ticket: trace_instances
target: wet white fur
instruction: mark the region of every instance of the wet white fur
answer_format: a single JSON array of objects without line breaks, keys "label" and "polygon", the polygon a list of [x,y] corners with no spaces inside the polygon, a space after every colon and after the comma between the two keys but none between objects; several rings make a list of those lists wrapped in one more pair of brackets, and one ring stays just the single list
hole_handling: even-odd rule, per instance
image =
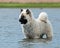
[{"label": "wet white fur", "polygon": [[[40,13],[39,18],[37,19],[34,18],[31,11],[31,18],[30,16],[26,14],[26,9],[24,9],[19,16],[20,19],[22,13],[26,18],[28,21],[28,22],[29,23],[25,24],[22,25],[23,31],[25,35],[25,37],[29,38],[29,36],[32,38],[40,38],[40,36],[42,33],[46,33],[50,39],[51,36],[52,38],[52,29],[51,24],[47,17],[47,14],[44,12]],[[41,20],[45,20],[47,23],[42,22]]]}]

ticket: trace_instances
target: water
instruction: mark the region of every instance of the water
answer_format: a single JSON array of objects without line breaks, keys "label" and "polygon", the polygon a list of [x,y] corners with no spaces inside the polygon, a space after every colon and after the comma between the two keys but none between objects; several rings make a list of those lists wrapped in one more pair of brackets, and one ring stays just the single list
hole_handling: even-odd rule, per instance
[{"label": "water", "polygon": [[21,25],[18,20],[20,12],[20,9],[18,8],[0,8],[0,48],[60,48],[60,8],[42,8],[44,9],[36,8],[30,8],[32,11],[35,18],[37,18],[40,12],[45,11],[43,12],[48,12],[46,13],[50,16],[48,16],[51,22],[53,27],[53,31],[55,31],[53,33],[54,35],[52,40],[50,41],[46,40],[34,39],[29,39],[31,40],[27,39],[24,39],[24,36],[22,32]]}]

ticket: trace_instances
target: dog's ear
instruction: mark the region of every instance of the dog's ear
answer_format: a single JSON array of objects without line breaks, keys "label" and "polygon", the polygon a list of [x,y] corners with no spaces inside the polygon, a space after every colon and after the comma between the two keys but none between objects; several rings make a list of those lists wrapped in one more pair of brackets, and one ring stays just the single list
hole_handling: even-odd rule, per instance
[{"label": "dog's ear", "polygon": [[26,12],[28,14],[30,14],[31,13],[29,9],[27,9]]},{"label": "dog's ear", "polygon": [[21,9],[21,13],[23,10],[24,9]]}]

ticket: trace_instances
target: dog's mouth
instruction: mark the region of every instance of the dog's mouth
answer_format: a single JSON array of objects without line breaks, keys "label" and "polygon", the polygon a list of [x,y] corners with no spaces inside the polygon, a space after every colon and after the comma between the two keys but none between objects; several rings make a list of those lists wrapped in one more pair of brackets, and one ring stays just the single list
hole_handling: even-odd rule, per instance
[{"label": "dog's mouth", "polygon": [[27,22],[27,20],[25,19],[19,19],[19,22],[21,22],[21,24],[26,24]]}]

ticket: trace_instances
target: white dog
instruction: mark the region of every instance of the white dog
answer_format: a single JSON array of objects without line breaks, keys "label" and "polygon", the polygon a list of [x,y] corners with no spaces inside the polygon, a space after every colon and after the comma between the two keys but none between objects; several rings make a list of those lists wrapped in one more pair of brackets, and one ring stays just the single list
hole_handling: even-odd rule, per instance
[{"label": "white dog", "polygon": [[[43,38],[43,35],[46,34],[48,38],[52,37],[52,32],[50,27],[50,23],[44,13],[40,15],[38,19],[36,19],[32,16],[32,12],[28,9],[21,9],[21,14],[19,16],[19,23],[20,21],[23,26],[23,29],[24,33],[27,38]],[[45,16],[42,16],[43,15]]]}]

